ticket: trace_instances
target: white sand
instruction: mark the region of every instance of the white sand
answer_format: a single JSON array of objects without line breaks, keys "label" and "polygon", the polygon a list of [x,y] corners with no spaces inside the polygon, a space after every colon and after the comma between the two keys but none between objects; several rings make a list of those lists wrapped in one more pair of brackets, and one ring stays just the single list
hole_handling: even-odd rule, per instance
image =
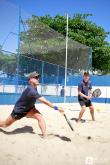
[{"label": "white sand", "polygon": [[[18,121],[8,128],[4,129],[0,129],[0,165],[110,165],[110,109],[109,111],[110,105],[98,104],[95,105],[95,109],[101,109],[99,110],[95,110],[96,122],[91,121],[91,116],[90,118],[89,110],[86,111],[83,118],[88,120],[84,123],[77,123],[71,118],[77,117],[79,112],[80,108],[78,104],[66,104],[64,107],[64,104],[61,106],[66,108],[65,112],[70,120],[73,127],[75,131],[71,131],[64,118],[60,113],[51,109],[44,105],[38,104],[36,105],[44,117],[46,122],[48,133],[47,139],[43,139],[38,135],[41,133],[36,120],[24,118]],[[0,120],[4,119],[11,113],[13,106],[0,106]],[[89,135],[92,139],[86,139]]]}]

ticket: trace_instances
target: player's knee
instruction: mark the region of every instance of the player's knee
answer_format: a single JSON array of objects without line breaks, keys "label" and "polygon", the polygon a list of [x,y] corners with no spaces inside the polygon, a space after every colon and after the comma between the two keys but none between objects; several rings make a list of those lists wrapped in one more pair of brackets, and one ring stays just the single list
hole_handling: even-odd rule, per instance
[{"label": "player's knee", "polygon": [[82,106],[82,110],[84,113],[86,109],[85,105],[83,108]]},{"label": "player's knee", "polygon": [[4,123],[3,126],[5,128],[6,128],[11,124],[5,123]]},{"label": "player's knee", "polygon": [[41,114],[37,114],[36,116],[35,114],[35,120],[36,118],[39,122],[43,120],[43,118]]},{"label": "player's knee", "polygon": [[90,111],[94,111],[94,107],[90,107]]},{"label": "player's knee", "polygon": [[5,128],[11,125],[14,121],[7,121],[7,119],[4,123],[4,126]]}]

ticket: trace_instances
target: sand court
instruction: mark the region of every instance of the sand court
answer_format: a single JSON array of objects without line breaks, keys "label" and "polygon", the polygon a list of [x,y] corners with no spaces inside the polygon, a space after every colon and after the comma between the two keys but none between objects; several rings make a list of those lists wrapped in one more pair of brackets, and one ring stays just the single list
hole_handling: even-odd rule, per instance
[{"label": "sand court", "polygon": [[[41,133],[36,120],[27,118],[24,118],[18,121],[11,126],[4,129],[0,128],[0,151],[1,149],[0,158],[0,165],[19,165],[19,164],[23,165],[27,164],[28,165],[36,165],[34,164],[41,165],[74,165],[72,164],[79,165],[109,165],[110,163],[110,131],[110,104],[94,104],[95,110],[96,122],[91,121],[91,117],[87,109],[82,119],[86,122],[77,123],[75,120],[78,116],[80,108],[79,104],[75,103],[76,104],[57,104],[65,108],[65,112],[71,123],[75,131],[71,131],[71,130],[67,124],[64,117],[58,112],[42,104],[36,104],[36,106],[42,114],[44,116],[47,128],[47,137],[43,140],[40,135]],[[0,120],[4,119],[12,112],[13,106],[9,106],[5,105],[6,106],[0,106]]]}]

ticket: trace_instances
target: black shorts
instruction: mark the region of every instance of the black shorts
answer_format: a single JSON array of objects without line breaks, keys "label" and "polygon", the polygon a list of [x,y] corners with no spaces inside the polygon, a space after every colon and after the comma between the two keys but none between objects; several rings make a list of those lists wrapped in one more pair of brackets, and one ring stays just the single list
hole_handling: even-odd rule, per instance
[{"label": "black shorts", "polygon": [[29,111],[35,108],[36,107],[33,107],[28,110],[20,110],[19,108],[19,112],[16,108],[14,109],[13,110],[11,114],[12,118],[18,120],[26,116]]},{"label": "black shorts", "polygon": [[80,106],[84,106],[88,107],[92,106],[91,100],[84,100],[80,99],[78,100],[80,105]]},{"label": "black shorts", "polygon": [[19,111],[19,113],[14,111],[14,109],[11,114],[12,118],[18,120],[26,116],[27,113],[22,113],[24,112],[20,113]]}]

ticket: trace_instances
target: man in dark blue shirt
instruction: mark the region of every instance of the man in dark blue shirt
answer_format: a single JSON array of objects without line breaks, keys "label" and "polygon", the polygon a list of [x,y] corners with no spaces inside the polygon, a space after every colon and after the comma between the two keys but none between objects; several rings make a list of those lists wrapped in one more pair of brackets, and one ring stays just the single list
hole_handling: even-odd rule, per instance
[{"label": "man in dark blue shirt", "polygon": [[28,79],[29,85],[24,91],[19,99],[16,103],[12,112],[8,118],[4,121],[0,121],[0,127],[7,127],[9,126],[16,121],[26,116],[26,117],[30,118],[34,118],[34,119],[38,120],[38,123],[42,133],[43,138],[44,137],[46,133],[46,127],[45,122],[42,116],[38,110],[35,107],[36,100],[38,100],[43,103],[56,110],[60,110],[58,111],[62,113],[64,112],[61,108],[57,108],[59,107],[53,105],[52,103],[48,101],[38,93],[37,88],[37,87],[39,84],[39,74],[36,72],[32,72],[31,74],[30,72]]},{"label": "man in dark blue shirt", "polygon": [[88,72],[84,72],[83,79],[78,86],[78,100],[81,107],[81,112],[80,110],[78,121],[81,121],[81,119],[86,109],[86,107],[89,107],[91,115],[93,121],[95,120],[94,115],[94,108],[92,104],[90,99],[90,95],[92,88],[91,82],[89,80],[90,77]]},{"label": "man in dark blue shirt", "polygon": [[65,96],[65,89],[63,85],[62,88],[60,92],[60,96],[63,97]]}]

